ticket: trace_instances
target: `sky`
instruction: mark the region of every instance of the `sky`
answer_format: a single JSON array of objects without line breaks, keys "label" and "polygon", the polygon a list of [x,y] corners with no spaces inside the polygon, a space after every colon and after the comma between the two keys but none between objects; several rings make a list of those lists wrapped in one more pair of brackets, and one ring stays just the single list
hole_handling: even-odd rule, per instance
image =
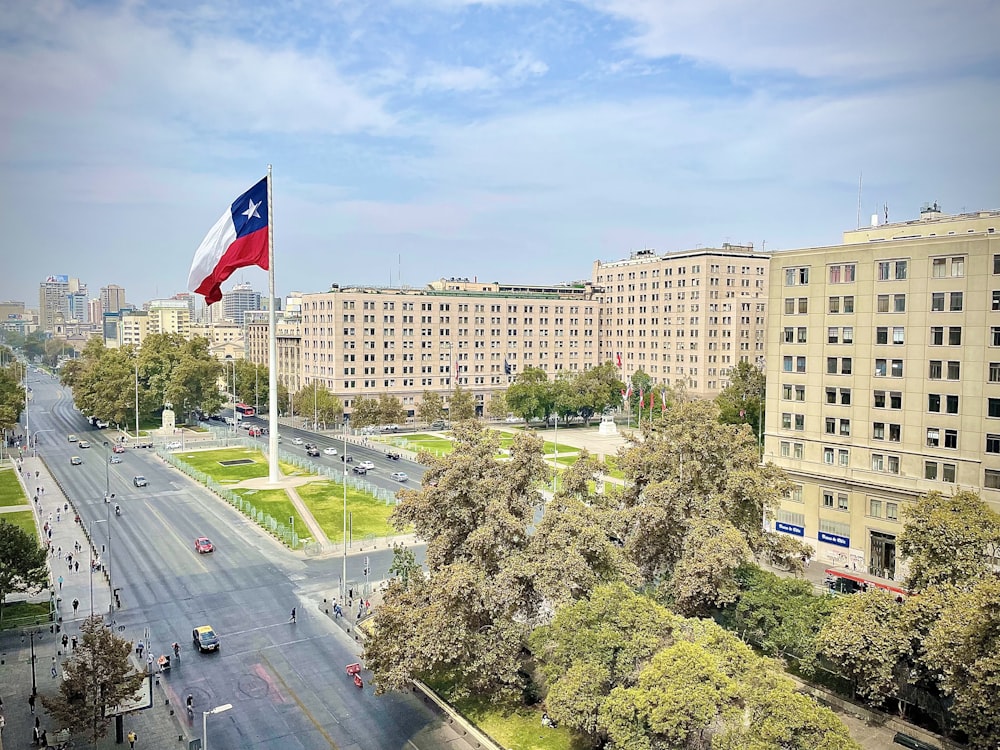
[{"label": "sky", "polygon": [[[860,179],[862,224],[888,206],[890,221],[916,219],[923,204],[938,201],[946,213],[1000,208],[1000,44],[1000,4],[993,0],[899,0],[826,2],[705,0],[257,0],[189,2],[17,0],[0,13],[0,296],[37,306],[39,282],[52,273],[79,277],[96,297],[102,285],[120,284],[134,304],[184,291],[194,251],[220,215],[272,165],[277,293],[326,291],[332,283],[421,287],[442,277],[543,284],[590,278],[593,260],[614,261],[646,247],[662,253],[732,242],[773,250],[836,244],[857,223]],[[254,269],[235,273],[223,289],[243,280],[266,292],[266,272]]]}]

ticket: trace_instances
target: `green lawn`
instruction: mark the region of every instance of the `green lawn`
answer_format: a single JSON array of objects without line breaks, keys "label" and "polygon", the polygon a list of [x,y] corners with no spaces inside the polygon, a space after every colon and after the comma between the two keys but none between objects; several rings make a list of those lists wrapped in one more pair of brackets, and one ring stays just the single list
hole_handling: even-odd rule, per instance
[{"label": "green lawn", "polygon": [[555,454],[556,448],[558,446],[560,456],[578,453],[579,449],[568,445],[545,441],[543,447],[543,451],[546,456],[551,456]]},{"label": "green lawn", "polygon": [[[331,541],[343,541],[343,489],[342,485],[327,481],[317,481],[297,488],[298,493],[308,507]],[[386,504],[348,486],[347,503],[348,514],[352,514],[353,539],[361,539],[370,534],[377,536],[393,535],[400,533],[387,523],[389,515],[395,506]]]},{"label": "green lawn", "polygon": [[563,455],[561,450],[560,455],[556,458],[550,459],[563,466],[569,466],[574,464],[579,458],[578,454],[567,455]]},{"label": "green lawn", "polygon": [[49,615],[50,605],[46,602],[40,603],[19,601],[3,605],[1,621],[0,619],[0,629],[6,629],[36,625],[49,622]]},{"label": "green lawn", "polygon": [[311,536],[308,528],[295,508],[286,491],[282,489],[261,490],[247,489],[234,489],[233,492],[239,495],[247,501],[251,503],[259,510],[272,516],[280,523],[287,525],[289,517],[295,518],[294,526],[299,536]]},{"label": "green lawn", "polygon": [[34,538],[37,537],[37,529],[32,511],[27,510],[23,511],[7,512],[0,514],[0,518],[11,524],[19,527]]},{"label": "green lawn", "polygon": [[388,441],[391,445],[397,445],[413,451],[427,450],[435,455],[450,454],[454,449],[454,442],[446,438],[440,436],[423,433],[416,433],[412,435],[395,436]]},{"label": "green lawn", "polygon": [[605,459],[605,463],[608,468],[607,475],[617,479],[624,480],[624,475],[622,471],[617,468],[617,456],[607,456]]},{"label": "green lawn", "polygon": [[[216,450],[178,453],[177,457],[192,467],[207,474],[219,483],[238,482],[247,479],[264,477],[268,476],[268,466],[267,459],[259,450],[251,448],[229,448]],[[300,470],[290,464],[279,463],[281,472],[289,476],[303,474]],[[230,466],[222,466],[219,461],[235,460],[250,459],[255,463]]]},{"label": "green lawn", "polygon": [[504,705],[485,697],[475,695],[462,699],[454,699],[449,696],[447,689],[434,688],[458,711],[502,746],[511,750],[587,750],[592,746],[563,727],[555,729],[545,727],[541,724],[542,706],[531,707]]},{"label": "green lawn", "polygon": [[13,469],[0,471],[0,506],[13,506],[29,504],[29,500],[23,493],[21,486]]}]

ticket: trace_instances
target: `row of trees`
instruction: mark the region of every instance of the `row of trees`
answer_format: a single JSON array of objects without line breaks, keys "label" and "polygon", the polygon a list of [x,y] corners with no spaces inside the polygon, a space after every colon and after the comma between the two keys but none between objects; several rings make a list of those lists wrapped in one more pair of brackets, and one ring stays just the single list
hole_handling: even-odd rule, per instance
[{"label": "row of trees", "polygon": [[545,370],[529,367],[519,374],[506,392],[504,403],[506,410],[525,420],[546,419],[555,413],[564,421],[577,416],[588,423],[593,416],[621,404],[624,385],[620,379],[618,370],[610,361],[585,371],[560,371],[554,380],[550,381]]},{"label": "row of trees", "polygon": [[428,544],[426,578],[397,559],[400,574],[376,614],[364,656],[380,690],[404,689],[411,678],[457,685],[457,691],[502,697],[543,696],[549,715],[599,745],[610,747],[704,747],[712,737],[716,747],[854,747],[836,718],[807,699],[791,698],[792,689],[774,666],[755,657],[732,636],[704,622],[683,618],[709,614],[735,601],[740,592],[736,571],[760,554],[784,543],[761,531],[761,518],[784,490],[784,477],[772,466],[759,466],[756,441],[748,427],[721,424],[714,403],[698,401],[678,404],[644,436],[624,449],[617,460],[627,482],[621,491],[598,494],[593,482],[601,467],[586,454],[564,473],[561,490],[546,504],[538,491],[549,475],[538,436],[527,433],[515,436],[509,461],[496,459],[499,436],[473,422],[455,426],[456,449],[446,460],[421,455],[428,467],[422,490],[403,490],[392,520],[401,528],[411,526]]},{"label": "row of trees", "polygon": [[60,359],[69,356],[75,356],[75,349],[63,340],[47,336],[44,332],[37,330],[25,335],[15,331],[4,331],[0,333],[5,344],[13,349],[20,351],[30,362],[38,362],[54,368],[58,365]]},{"label": "row of trees", "polygon": [[0,430],[12,430],[18,423],[25,406],[25,392],[22,381],[24,370],[24,365],[15,359],[13,351],[6,347],[0,347]]}]

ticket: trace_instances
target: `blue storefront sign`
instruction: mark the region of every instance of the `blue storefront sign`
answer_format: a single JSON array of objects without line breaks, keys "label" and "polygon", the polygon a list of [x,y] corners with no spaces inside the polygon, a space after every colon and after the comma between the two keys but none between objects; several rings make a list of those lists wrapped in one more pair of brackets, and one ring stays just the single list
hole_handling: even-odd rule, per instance
[{"label": "blue storefront sign", "polygon": [[850,547],[850,539],[841,535],[831,534],[827,532],[820,531],[818,534],[818,541],[827,543],[846,548]]},{"label": "blue storefront sign", "polygon": [[776,531],[802,537],[804,536],[804,527],[797,525],[781,522],[776,522],[775,527]]}]

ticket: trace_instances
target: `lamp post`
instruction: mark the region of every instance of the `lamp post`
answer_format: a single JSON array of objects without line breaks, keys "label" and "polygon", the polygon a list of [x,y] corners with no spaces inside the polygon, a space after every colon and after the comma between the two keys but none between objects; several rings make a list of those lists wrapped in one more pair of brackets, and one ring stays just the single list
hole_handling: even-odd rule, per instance
[{"label": "lamp post", "polygon": [[764,447],[763,442],[764,401],[766,381],[766,359],[762,356],[758,356],[755,363],[761,374],[761,381],[759,395],[758,418],[758,439],[760,455],[760,460],[763,460]]},{"label": "lamp post", "polygon": [[137,442],[139,438],[139,400],[138,377],[138,353],[136,350],[135,365],[135,435]]},{"label": "lamp post", "polygon": [[342,583],[341,590],[344,606],[347,607],[347,576],[346,578],[348,545],[347,538],[347,474],[348,470],[347,455],[347,435],[348,423],[344,419],[343,426],[343,463],[344,467],[343,486],[343,526],[344,548],[342,566]]},{"label": "lamp post", "polygon": [[220,714],[233,708],[232,704],[224,704],[207,711],[203,712],[203,725],[202,750],[207,750],[208,746],[207,739],[207,717],[210,715]]},{"label": "lamp post", "polygon": [[46,432],[51,432],[55,431],[54,428],[45,428],[47,429],[37,430],[36,431],[33,437],[33,441],[31,445],[33,452],[33,457],[37,457],[37,446],[38,438],[39,434]]},{"label": "lamp post", "polygon": [[318,388],[316,378],[313,378],[312,383],[314,394],[314,418],[312,427],[314,431],[318,431],[317,422],[318,424],[317,393]]},{"label": "lamp post", "polygon": [[[36,628],[31,628],[27,633],[30,640],[30,651],[32,675],[32,690],[31,695],[33,696],[37,695],[37,689],[35,668],[36,660],[34,649],[34,635],[41,635],[41,631]],[[24,635],[22,632],[22,643],[23,645]]]}]

